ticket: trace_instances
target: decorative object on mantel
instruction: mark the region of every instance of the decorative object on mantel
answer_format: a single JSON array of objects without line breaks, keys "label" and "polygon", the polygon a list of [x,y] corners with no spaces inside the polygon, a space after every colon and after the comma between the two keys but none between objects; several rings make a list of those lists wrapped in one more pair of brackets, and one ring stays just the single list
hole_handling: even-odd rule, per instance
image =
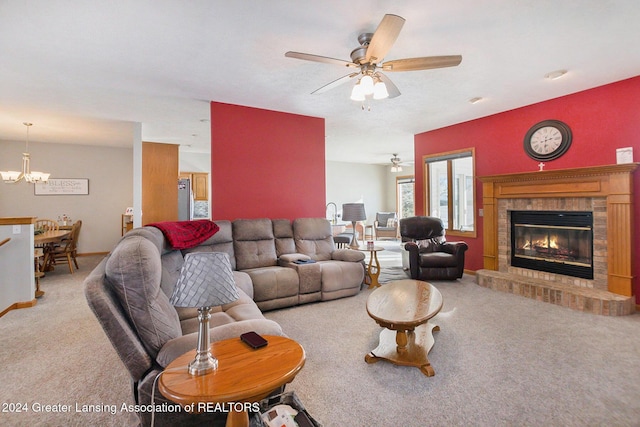
[{"label": "decorative object on mantel", "polygon": [[23,123],[27,128],[26,144],[25,152],[23,152],[22,165],[22,171],[0,171],[2,178],[5,183],[16,183],[24,179],[25,182],[30,183],[46,182],[51,174],[40,172],[30,170],[30,155],[28,151],[29,135],[29,129],[32,125],[32,123],[24,122]]},{"label": "decorative object on mantel", "polygon": [[632,163],[633,163],[633,147],[627,147],[623,148],[620,148],[616,149],[616,156],[617,164]]},{"label": "decorative object on mantel", "polygon": [[538,164],[539,170],[539,171],[543,171],[545,166],[545,163],[541,162]]},{"label": "decorative object on mantel", "polygon": [[524,138],[524,147],[526,154],[534,160],[543,161],[547,161],[556,159],[563,155],[570,147],[572,139],[572,135],[570,127],[563,122],[556,120],[546,120],[533,125],[527,132]]}]

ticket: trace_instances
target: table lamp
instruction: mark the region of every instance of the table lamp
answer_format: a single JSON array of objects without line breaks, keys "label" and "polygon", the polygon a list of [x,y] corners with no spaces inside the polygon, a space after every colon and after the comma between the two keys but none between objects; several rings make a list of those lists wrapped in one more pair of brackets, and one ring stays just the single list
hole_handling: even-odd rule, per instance
[{"label": "table lamp", "polygon": [[346,221],[351,221],[353,229],[353,237],[349,247],[356,250],[359,246],[357,239],[356,222],[366,220],[365,208],[363,203],[348,203],[342,205],[342,219]]},{"label": "table lamp", "polygon": [[219,252],[195,252],[186,254],[184,263],[181,269],[180,276],[169,301],[176,307],[197,307],[199,325],[196,358],[188,364],[188,370],[190,374],[196,376],[202,375],[217,369],[218,361],[212,355],[210,351],[209,325],[210,313],[210,308],[232,302],[240,298],[233,276],[231,265],[227,254]]}]

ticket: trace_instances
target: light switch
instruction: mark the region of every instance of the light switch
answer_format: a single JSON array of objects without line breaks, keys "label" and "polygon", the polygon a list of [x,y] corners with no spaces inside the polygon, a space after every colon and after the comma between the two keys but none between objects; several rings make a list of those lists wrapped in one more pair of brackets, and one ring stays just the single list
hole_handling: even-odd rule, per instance
[{"label": "light switch", "polygon": [[481,207],[478,211],[478,215],[481,217],[483,217],[484,213],[484,211]]},{"label": "light switch", "polygon": [[19,225],[13,225],[13,234],[20,234],[21,232],[21,226]]}]

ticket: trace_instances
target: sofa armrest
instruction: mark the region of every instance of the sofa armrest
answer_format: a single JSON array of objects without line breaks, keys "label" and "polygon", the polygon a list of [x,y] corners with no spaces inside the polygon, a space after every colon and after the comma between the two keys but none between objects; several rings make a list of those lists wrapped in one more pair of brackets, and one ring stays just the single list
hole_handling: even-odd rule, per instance
[{"label": "sofa armrest", "polygon": [[361,251],[350,249],[336,249],[332,254],[332,259],[334,260],[352,262],[362,262],[365,258],[365,254]]},{"label": "sofa armrest", "polygon": [[[242,333],[254,331],[261,335],[270,335],[285,336],[279,324],[271,320],[265,319],[251,319],[230,323],[209,329],[210,335],[210,341],[214,342],[232,338],[238,338]],[[198,333],[194,332],[177,338],[172,339],[165,343],[158,353],[156,360],[159,365],[164,368],[176,358],[189,351],[195,351],[198,339]]]},{"label": "sofa armrest", "polygon": [[461,242],[446,242],[441,244],[439,249],[444,252],[454,255],[458,256],[462,253],[468,249],[468,245],[464,242],[460,241]]},{"label": "sofa armrest", "polygon": [[413,279],[418,279],[419,275],[419,254],[421,251],[420,247],[414,242],[407,242],[404,244],[404,248],[409,254],[409,261],[410,277]]},{"label": "sofa armrest", "polygon": [[284,267],[293,267],[292,263],[294,263],[294,261],[301,260],[307,260],[311,259],[310,256],[304,254],[296,253],[293,253],[289,254],[284,254],[279,257],[278,261],[278,265]]}]

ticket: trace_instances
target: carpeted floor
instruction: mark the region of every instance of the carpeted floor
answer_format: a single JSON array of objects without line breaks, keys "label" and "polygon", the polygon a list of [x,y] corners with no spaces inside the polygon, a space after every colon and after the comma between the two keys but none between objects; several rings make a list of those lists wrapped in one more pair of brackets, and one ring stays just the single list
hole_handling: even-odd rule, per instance
[{"label": "carpeted floor", "polygon": [[[427,378],[418,369],[381,362],[368,365],[363,356],[377,345],[380,329],[365,311],[368,289],[353,297],[268,312],[264,315],[280,323],[287,334],[304,346],[307,357],[305,366],[288,388],[297,394],[309,412],[325,427],[466,426],[638,426],[640,418],[640,384],[635,375],[640,371],[640,315],[609,317],[591,315],[476,286],[472,275],[455,282],[433,282],[443,295],[444,307],[434,320],[442,329],[435,333],[435,344],[429,355],[436,376]],[[9,409],[9,404],[25,404],[26,412],[4,412],[0,416],[0,424],[14,426],[126,426],[135,424],[135,417],[121,410],[122,404],[132,402],[128,375],[86,304],[82,288],[83,277],[98,263],[99,257],[80,258],[81,270],[72,276],[59,270],[42,280],[46,295],[32,308],[12,311],[0,318],[3,345],[0,349],[0,404]],[[101,412],[76,412],[76,404],[106,408]],[[70,405],[70,413],[53,412],[62,405]],[[400,272],[385,265],[382,276]],[[113,404],[117,408],[112,415],[108,410]]]}]

